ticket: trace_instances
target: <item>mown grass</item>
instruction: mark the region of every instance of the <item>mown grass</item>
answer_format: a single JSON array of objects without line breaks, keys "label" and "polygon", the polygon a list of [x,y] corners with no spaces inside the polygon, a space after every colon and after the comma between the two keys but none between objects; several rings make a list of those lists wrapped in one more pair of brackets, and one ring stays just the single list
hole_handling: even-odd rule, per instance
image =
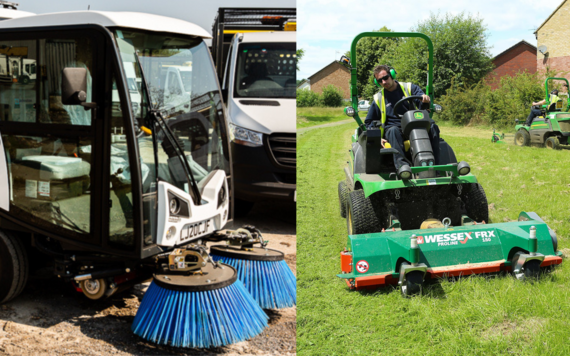
[{"label": "mown grass", "polygon": [[[297,128],[301,128],[313,126],[328,123],[336,122],[344,120],[350,119],[344,112],[342,107],[336,108],[305,107],[301,108],[297,108]],[[364,111],[364,118],[366,114]]]},{"label": "mown grass", "polygon": [[[306,131],[298,140],[297,183],[297,217],[298,289],[297,342],[299,355],[474,355],[570,355],[570,264],[566,259],[561,266],[535,283],[521,283],[510,276],[466,278],[456,282],[444,280],[427,287],[423,296],[407,299],[401,297],[399,290],[391,287],[371,292],[350,292],[345,283],[335,276],[340,272],[339,253],[346,244],[346,221],[340,217],[338,208],[337,183],[344,178],[343,169],[346,165],[351,134],[356,126],[352,123]],[[514,146],[510,137],[506,145],[491,144],[491,131],[487,129],[450,127],[446,125],[441,127],[442,135],[454,149],[458,159],[467,161],[485,189],[490,206],[491,222],[515,221],[521,211],[535,211],[558,233],[559,249],[570,253],[570,181],[569,152]]]}]

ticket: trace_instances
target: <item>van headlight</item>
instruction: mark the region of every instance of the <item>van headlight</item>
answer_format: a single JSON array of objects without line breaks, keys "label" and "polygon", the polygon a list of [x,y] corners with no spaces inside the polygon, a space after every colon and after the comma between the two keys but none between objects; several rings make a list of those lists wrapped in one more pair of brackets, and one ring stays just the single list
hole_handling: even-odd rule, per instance
[{"label": "van headlight", "polygon": [[237,126],[230,123],[229,125],[230,131],[230,135],[231,141],[237,144],[253,147],[258,147],[263,145],[262,138],[263,134],[243,128],[244,127]]}]

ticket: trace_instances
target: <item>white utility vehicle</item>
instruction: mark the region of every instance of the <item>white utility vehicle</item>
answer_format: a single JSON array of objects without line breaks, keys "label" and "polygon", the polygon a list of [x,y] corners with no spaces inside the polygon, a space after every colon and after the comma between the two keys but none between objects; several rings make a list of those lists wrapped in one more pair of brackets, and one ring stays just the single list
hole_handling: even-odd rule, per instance
[{"label": "white utility vehicle", "polygon": [[296,9],[250,9],[220,8],[213,29],[214,36],[212,47],[227,109],[229,126],[236,202],[242,212],[250,208],[254,202],[271,198],[292,201],[296,199]]},{"label": "white utility vehicle", "polygon": [[[23,85],[13,82],[0,82],[0,263],[0,304],[20,294],[26,283],[29,251],[39,250],[53,262],[55,275],[74,283],[91,299],[103,298],[152,276],[160,260],[174,249],[200,243],[215,231],[222,229],[230,217],[230,158],[222,98],[210,53],[204,39],[211,37],[203,28],[181,20],[143,13],[82,11],[29,16],[0,22],[0,48],[21,48],[23,63],[35,63],[38,67],[35,85]],[[190,76],[184,83],[184,103],[168,94],[165,78],[175,68],[187,68],[191,62],[193,71],[181,71]],[[184,110],[170,110],[183,105]]]}]

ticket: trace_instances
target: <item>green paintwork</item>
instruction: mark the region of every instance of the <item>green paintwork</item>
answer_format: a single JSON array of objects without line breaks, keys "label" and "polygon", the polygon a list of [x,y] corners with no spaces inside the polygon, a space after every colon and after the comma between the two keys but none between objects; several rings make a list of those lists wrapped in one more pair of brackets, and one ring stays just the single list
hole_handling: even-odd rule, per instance
[{"label": "green paintwork", "polygon": [[[443,185],[469,183],[477,183],[476,177],[470,173],[461,177],[457,173],[457,165],[439,165],[441,166],[423,167],[411,167],[412,172],[415,173],[433,168],[437,171],[450,171],[455,173],[452,177],[444,177],[404,180],[389,180],[381,175],[354,174],[354,181],[360,183],[366,198],[379,191],[391,189],[403,189],[407,188],[434,185]],[[373,176],[376,180],[370,181],[365,179],[369,176]]]},{"label": "green paintwork", "polygon": [[[346,274],[339,274],[338,277],[346,279],[375,275],[391,274],[397,278],[399,265],[403,261],[412,262],[414,252],[410,244],[410,237],[415,234],[418,238],[419,254],[419,263],[425,263],[429,268],[498,261],[510,265],[509,255],[512,250],[530,252],[535,248],[537,252],[547,256],[559,256],[554,250],[548,227],[544,222],[535,220],[490,224],[483,224],[434,229],[398,231],[394,231],[348,236],[347,250],[353,254],[352,258],[354,266],[361,260],[368,262],[369,268],[366,273],[360,273],[356,271]],[[530,239],[530,226],[536,226],[536,240]],[[526,212],[521,212],[519,219],[527,217]]]},{"label": "green paintwork", "polygon": [[[545,98],[546,102],[545,106],[543,104],[543,107],[548,107],[551,103],[550,102],[550,94],[551,90],[549,88],[549,82],[552,80],[560,80],[564,81],[568,86],[570,84],[566,78],[554,77],[547,77],[545,81]],[[570,107],[570,100],[568,100],[567,105],[566,112]]]},{"label": "green paintwork", "polygon": [[422,38],[427,42],[428,48],[428,72],[426,90],[426,95],[430,96],[430,112],[434,112],[433,107],[432,80],[433,82],[433,44],[430,38],[426,35],[421,33],[399,32],[364,32],[356,36],[353,40],[351,46],[351,73],[350,90],[352,105],[355,111],[354,119],[362,131],[366,131],[366,127],[360,118],[358,112],[358,105],[357,74],[357,69],[356,46],[359,40],[364,37],[409,37]]}]

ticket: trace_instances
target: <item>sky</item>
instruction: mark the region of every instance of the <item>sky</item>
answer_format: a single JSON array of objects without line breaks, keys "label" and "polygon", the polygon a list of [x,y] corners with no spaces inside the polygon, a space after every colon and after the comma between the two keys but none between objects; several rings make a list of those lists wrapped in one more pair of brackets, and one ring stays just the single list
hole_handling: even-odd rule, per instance
[{"label": "sky", "polygon": [[296,0],[281,0],[277,1],[257,0],[140,0],[57,0],[53,1],[39,0],[9,0],[19,4],[18,10],[30,12],[37,14],[56,12],[70,11],[87,10],[89,5],[91,10],[106,11],[122,11],[141,12],[177,18],[197,24],[206,30],[211,33],[213,22],[219,7],[296,7]]},{"label": "sky", "polygon": [[320,0],[298,0],[297,46],[306,52],[299,65],[300,69],[297,73],[297,79],[308,78],[349,50],[353,38],[359,33],[376,30],[385,26],[393,31],[408,32],[414,25],[429,18],[430,13],[444,15],[448,13],[456,15],[462,12],[482,18],[488,30],[488,44],[492,47],[490,51],[493,57],[522,40],[536,46],[535,31],[562,2],[562,0],[543,1],[529,0],[434,0],[428,1],[406,0],[360,0],[356,1]]}]

